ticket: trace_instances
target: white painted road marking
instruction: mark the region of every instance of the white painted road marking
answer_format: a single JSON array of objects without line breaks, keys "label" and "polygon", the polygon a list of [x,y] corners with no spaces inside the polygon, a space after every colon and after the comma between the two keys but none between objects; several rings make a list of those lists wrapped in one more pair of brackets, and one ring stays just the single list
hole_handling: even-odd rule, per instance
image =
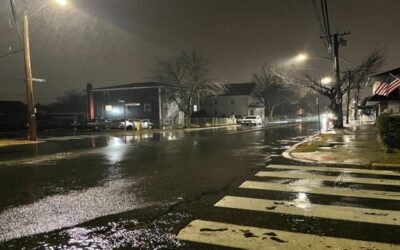
[{"label": "white painted road marking", "polygon": [[[287,171],[283,172],[279,171],[261,171],[256,174],[256,176],[263,177],[271,177],[288,178],[311,179],[317,179],[322,181],[345,182],[349,182],[363,184],[391,185],[400,186],[400,180],[381,179],[375,178],[362,178],[343,175],[335,176],[328,176],[317,174],[311,173],[293,172],[291,171]],[[298,171],[297,169],[293,171]]]},{"label": "white painted road marking", "polygon": [[226,196],[213,206],[228,208],[256,211],[278,213],[296,215],[342,220],[354,221],[371,223],[393,225],[400,225],[400,212],[396,211],[361,208],[340,206],[323,205],[313,204],[306,200],[306,197],[302,197],[298,200],[290,201],[285,201],[261,199],[250,198],[230,196]]},{"label": "white painted road marking", "polygon": [[400,200],[400,193],[396,192],[385,191],[367,190],[359,190],[347,188],[332,187],[326,187],[307,185],[307,183],[303,182],[299,184],[294,183],[294,185],[290,184],[283,184],[263,182],[250,181],[246,181],[238,187],[249,189],[268,190],[288,192],[300,192],[304,193],[317,194],[330,195],[351,197],[366,198],[381,199],[396,200]]},{"label": "white painted road marking", "polygon": [[265,168],[272,169],[284,169],[301,170],[305,170],[331,172],[349,173],[358,174],[366,174],[385,175],[396,176],[400,176],[400,173],[398,172],[387,170],[375,170],[365,169],[343,168],[329,167],[319,166],[321,167],[315,166],[308,166],[288,165],[269,165]]},{"label": "white painted road marking", "polygon": [[385,243],[371,242],[341,238],[320,236],[316,235],[289,232],[264,228],[252,227],[223,223],[200,220],[194,220],[186,227],[180,231],[177,237],[179,240],[183,240],[229,247],[247,249],[266,249],[270,250],[303,249],[340,249],[368,249],[393,250],[399,249],[400,245],[389,244]]}]

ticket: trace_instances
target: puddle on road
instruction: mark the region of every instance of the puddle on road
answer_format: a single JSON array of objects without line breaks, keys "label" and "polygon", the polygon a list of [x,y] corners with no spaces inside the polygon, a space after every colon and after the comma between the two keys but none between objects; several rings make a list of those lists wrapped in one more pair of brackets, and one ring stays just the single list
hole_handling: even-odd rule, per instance
[{"label": "puddle on road", "polygon": [[[137,249],[173,249],[182,247],[186,243],[177,240],[172,228],[190,216],[188,214],[176,213],[169,213],[149,223],[141,221],[137,219],[129,219],[119,220],[92,227],[88,226],[78,226],[51,233],[41,238],[40,240],[34,239],[30,249],[47,249],[45,250],[56,249],[64,250],[71,249],[114,249],[118,248]],[[52,243],[53,236],[58,238],[57,243]],[[19,247],[17,244],[12,247]]]}]

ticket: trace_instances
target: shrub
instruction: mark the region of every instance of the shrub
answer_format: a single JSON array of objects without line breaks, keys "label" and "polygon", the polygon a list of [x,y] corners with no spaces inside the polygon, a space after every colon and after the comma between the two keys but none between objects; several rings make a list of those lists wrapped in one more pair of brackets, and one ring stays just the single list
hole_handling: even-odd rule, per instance
[{"label": "shrub", "polygon": [[380,116],[377,119],[376,126],[378,130],[378,132],[384,144],[389,148],[395,148],[399,149],[400,147],[400,116],[398,115],[389,115],[385,114]]}]

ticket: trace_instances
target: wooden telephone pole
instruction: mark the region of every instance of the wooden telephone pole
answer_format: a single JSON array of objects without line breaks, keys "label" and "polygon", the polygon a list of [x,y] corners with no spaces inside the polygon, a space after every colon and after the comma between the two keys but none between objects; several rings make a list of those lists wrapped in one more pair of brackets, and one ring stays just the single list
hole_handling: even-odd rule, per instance
[{"label": "wooden telephone pole", "polygon": [[24,35],[23,39],[24,43],[24,53],[25,63],[26,85],[27,108],[28,113],[29,131],[29,139],[33,141],[37,141],[37,135],[36,116],[35,112],[33,92],[32,75],[31,62],[30,57],[29,34],[29,24],[27,15],[24,15]]}]

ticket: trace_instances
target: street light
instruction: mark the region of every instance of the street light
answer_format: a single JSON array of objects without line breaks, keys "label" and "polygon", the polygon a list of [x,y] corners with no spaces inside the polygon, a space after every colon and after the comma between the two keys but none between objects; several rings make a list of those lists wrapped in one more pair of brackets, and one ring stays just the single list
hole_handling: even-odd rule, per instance
[{"label": "street light", "polygon": [[293,60],[295,62],[303,62],[307,60],[308,60],[309,56],[305,53],[301,53],[297,55]]},{"label": "street light", "polygon": [[58,4],[63,5],[64,5],[68,4],[67,0],[55,0]]},{"label": "street light", "polygon": [[326,85],[328,85],[332,83],[333,81],[333,79],[331,77],[327,76],[328,77],[323,77],[321,80],[321,84]]},{"label": "street light", "polygon": [[[30,49],[29,34],[29,23],[28,16],[25,12],[24,16],[23,29],[24,58],[26,81],[27,108],[29,127],[29,139],[33,141],[37,141],[37,132],[36,117],[34,103],[33,88],[32,83],[33,81],[31,63]],[[13,13],[16,13],[14,0],[10,0],[10,2]],[[67,4],[67,0],[54,0],[61,5]],[[36,14],[47,4],[38,9],[34,14]]]}]

